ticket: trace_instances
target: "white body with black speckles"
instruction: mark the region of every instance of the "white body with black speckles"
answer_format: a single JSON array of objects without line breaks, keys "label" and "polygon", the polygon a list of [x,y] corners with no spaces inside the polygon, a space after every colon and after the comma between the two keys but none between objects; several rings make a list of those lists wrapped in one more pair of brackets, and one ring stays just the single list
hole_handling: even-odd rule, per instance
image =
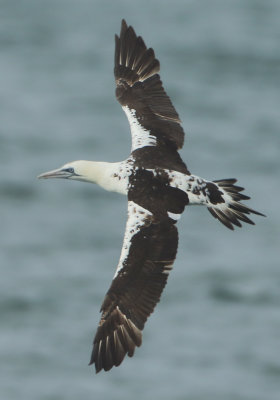
[{"label": "white body with black speckles", "polygon": [[[209,183],[215,184],[219,190],[223,195],[226,205],[232,201],[232,198],[224,190],[214,183],[203,179],[197,176],[193,175],[187,175],[183,173],[177,171],[169,170],[164,169],[163,171],[169,176],[170,180],[170,186],[177,188],[187,193],[189,200],[189,205],[206,205],[212,206],[212,205],[209,199],[210,194],[207,185]],[[155,177],[158,172],[157,170],[151,170],[154,174]],[[219,208],[221,208],[223,204],[219,204]]]},{"label": "white body with black speckles", "polygon": [[189,205],[201,205],[207,203],[207,198],[204,194],[209,195],[207,187],[207,181],[197,176],[193,175],[186,175],[182,173],[176,171],[168,170],[164,171],[169,175],[170,179],[170,185],[179,189],[187,193],[189,200]]},{"label": "white body with black speckles", "polygon": [[[232,197],[224,190],[215,183],[201,178],[197,176],[193,175],[186,175],[176,171],[166,171],[171,178],[170,185],[174,187],[178,188],[187,193],[189,200],[189,205],[204,205],[212,207],[217,207],[220,209],[227,208],[232,201]],[[224,203],[220,203],[216,206],[211,203],[210,198],[209,186],[206,185],[211,184],[216,186],[219,191],[222,195]]]}]

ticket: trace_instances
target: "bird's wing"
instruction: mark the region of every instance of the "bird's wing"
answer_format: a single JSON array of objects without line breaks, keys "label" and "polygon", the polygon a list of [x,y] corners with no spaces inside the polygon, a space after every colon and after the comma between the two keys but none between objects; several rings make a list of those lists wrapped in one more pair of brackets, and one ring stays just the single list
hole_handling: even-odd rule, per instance
[{"label": "bird's wing", "polygon": [[155,57],[153,49],[147,48],[142,38],[136,36],[134,29],[130,26],[128,26],[123,19],[121,28],[120,37],[115,36],[116,41],[115,50],[115,66],[114,71],[116,83],[116,96],[127,116],[130,125],[132,137],[132,152],[146,146],[168,146],[174,149],[179,149],[183,146],[184,138],[184,132],[178,115],[163,87],[158,72],[160,68],[159,62]]},{"label": "bird's wing", "polygon": [[94,364],[98,373],[102,368],[106,371],[121,363],[126,354],[131,357],[136,347],[141,345],[143,328],[146,321],[159,301],[177,252],[178,240],[178,233],[175,224],[188,201],[185,193],[178,189],[168,186],[166,176],[157,176],[152,172],[138,169],[130,180],[130,187],[128,195],[128,217],[120,260],[112,283],[101,307],[102,316],[94,340],[90,364]]}]

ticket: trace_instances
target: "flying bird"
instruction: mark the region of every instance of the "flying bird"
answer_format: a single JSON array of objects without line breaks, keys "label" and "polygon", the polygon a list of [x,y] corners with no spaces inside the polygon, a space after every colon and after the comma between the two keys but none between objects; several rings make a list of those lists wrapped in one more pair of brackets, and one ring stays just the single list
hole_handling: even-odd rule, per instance
[{"label": "flying bird", "polygon": [[182,148],[184,141],[184,132],[178,114],[163,87],[159,74],[160,65],[152,48],[147,48],[141,36],[137,36],[133,28],[122,19],[120,36],[115,35],[115,59],[114,71],[116,87],[116,96],[129,122],[132,139],[131,153],[127,159],[117,163],[86,161],[82,160],[70,162],[57,169],[39,175],[39,179],[60,178],[95,183],[107,190],[120,193],[128,197],[128,215],[121,254],[112,283],[101,306],[101,318],[94,338],[90,364],[95,364],[96,373],[102,370],[108,371],[114,366],[120,365],[126,355],[132,357],[136,347],[141,345],[143,329],[146,321],[159,301],[175,259],[178,245],[178,233],[176,224],[187,205],[205,205],[212,215],[228,228],[233,230],[234,226],[241,227],[241,222],[255,224],[247,215],[251,214],[264,215],[244,205],[241,201],[250,199],[241,192],[245,189],[236,185],[237,179],[225,179],[210,181],[191,174],[177,151]]}]

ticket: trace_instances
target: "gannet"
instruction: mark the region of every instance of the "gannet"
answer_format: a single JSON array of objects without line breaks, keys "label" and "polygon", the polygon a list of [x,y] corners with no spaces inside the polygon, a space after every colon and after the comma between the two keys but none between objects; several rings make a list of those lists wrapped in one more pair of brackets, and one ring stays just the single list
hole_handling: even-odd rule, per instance
[{"label": "gannet", "polygon": [[237,179],[207,180],[191,174],[177,151],[182,148],[184,141],[184,132],[178,115],[163,87],[158,73],[160,66],[152,48],[147,48],[142,38],[136,35],[135,30],[122,19],[120,36],[115,35],[115,60],[114,71],[116,86],[116,96],[126,114],[130,127],[132,139],[131,154],[126,160],[114,163],[79,160],[67,163],[59,168],[39,175],[39,179],[59,178],[82,181],[97,184],[106,190],[121,193],[128,197],[128,215],[121,254],[112,283],[106,295],[100,310],[102,314],[93,343],[90,364],[95,364],[96,373],[103,369],[108,372],[113,366],[119,366],[126,355],[132,357],[136,347],[141,345],[143,329],[146,321],[159,301],[176,257],[178,242],[178,233],[176,224],[187,205],[205,205],[210,213],[229,229],[233,230],[234,226],[241,227],[241,221],[250,224],[255,224],[248,216],[250,214],[263,215],[240,202],[250,198],[240,192],[245,189],[236,185]]}]

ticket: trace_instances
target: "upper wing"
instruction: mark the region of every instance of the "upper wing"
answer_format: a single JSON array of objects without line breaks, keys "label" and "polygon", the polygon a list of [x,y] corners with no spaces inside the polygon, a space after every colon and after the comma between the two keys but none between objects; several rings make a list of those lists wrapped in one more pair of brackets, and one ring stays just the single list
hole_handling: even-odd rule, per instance
[{"label": "upper wing", "polygon": [[120,37],[115,36],[116,41],[115,52],[115,66],[114,71],[116,83],[116,96],[127,116],[131,128],[132,140],[132,151],[147,146],[169,146],[176,150],[183,146],[184,138],[184,132],[181,126],[179,117],[169,98],[164,90],[159,75],[156,73],[160,70],[159,62],[155,57],[153,49],[147,49],[146,45],[141,37],[137,37],[132,27],[127,25],[123,19],[121,28]]},{"label": "upper wing", "polygon": [[187,195],[182,190],[168,186],[168,177],[162,172],[155,173],[139,169],[130,177],[130,187],[128,195],[128,217],[122,251],[118,266],[113,281],[101,307],[102,316],[99,325],[93,344],[93,349],[90,364],[95,363],[96,373],[102,369],[107,370],[121,363],[126,354],[132,356],[136,346],[141,346],[142,336],[141,332],[148,317],[153,311],[160,298],[176,255],[178,243],[178,235],[175,223],[183,211],[188,199]]}]

